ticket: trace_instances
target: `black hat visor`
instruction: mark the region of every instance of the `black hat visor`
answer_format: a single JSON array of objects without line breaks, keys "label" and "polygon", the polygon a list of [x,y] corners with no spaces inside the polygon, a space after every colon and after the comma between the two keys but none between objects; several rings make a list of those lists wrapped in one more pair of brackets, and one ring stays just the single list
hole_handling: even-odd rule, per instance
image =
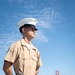
[{"label": "black hat visor", "polygon": [[38,30],[34,25],[30,24],[25,24],[24,27],[31,27],[32,29],[37,31]]}]

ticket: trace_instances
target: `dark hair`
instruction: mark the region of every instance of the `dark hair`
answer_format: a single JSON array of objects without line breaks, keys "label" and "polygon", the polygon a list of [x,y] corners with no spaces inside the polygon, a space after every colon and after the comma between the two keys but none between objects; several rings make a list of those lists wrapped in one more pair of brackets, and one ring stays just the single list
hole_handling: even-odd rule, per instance
[{"label": "dark hair", "polygon": [[22,28],[26,27],[24,26],[26,25],[22,26],[21,26],[19,30],[22,35]]}]

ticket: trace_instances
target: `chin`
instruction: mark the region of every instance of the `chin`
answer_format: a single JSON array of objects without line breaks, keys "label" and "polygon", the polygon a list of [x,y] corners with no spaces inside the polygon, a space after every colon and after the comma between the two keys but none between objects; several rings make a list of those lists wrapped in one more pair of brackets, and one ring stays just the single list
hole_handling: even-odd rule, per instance
[{"label": "chin", "polygon": [[36,38],[34,37],[36,36],[32,37],[32,38]]},{"label": "chin", "polygon": [[35,36],[32,36],[32,38],[35,38]]}]

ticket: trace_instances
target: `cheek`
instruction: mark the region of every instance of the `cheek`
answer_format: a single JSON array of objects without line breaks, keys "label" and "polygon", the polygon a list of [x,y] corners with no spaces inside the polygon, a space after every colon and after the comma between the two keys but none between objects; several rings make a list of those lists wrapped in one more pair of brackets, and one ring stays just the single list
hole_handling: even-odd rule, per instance
[{"label": "cheek", "polygon": [[31,31],[28,32],[29,36],[30,35],[34,33]]},{"label": "cheek", "polygon": [[31,36],[35,36],[35,33],[33,32],[29,32],[30,37]]}]

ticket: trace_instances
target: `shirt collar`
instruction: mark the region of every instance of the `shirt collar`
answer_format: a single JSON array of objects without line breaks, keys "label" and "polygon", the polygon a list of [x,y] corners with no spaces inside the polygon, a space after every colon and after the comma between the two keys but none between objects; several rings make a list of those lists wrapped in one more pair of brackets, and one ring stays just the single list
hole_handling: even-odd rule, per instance
[{"label": "shirt collar", "polygon": [[[19,40],[21,41],[21,45],[24,46],[28,47],[27,46],[27,44],[24,40],[24,39]],[[31,46],[33,50],[37,50],[36,49],[31,42]]]}]

